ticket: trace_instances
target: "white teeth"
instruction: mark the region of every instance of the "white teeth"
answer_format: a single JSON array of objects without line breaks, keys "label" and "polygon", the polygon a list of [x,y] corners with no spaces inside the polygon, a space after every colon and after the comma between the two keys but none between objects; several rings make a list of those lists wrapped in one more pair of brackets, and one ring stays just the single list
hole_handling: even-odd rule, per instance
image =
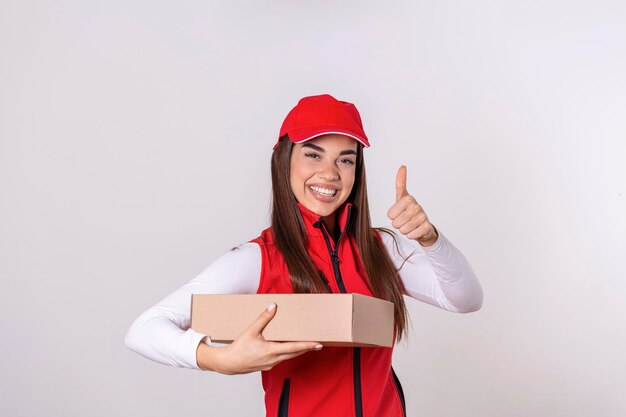
[{"label": "white teeth", "polygon": [[331,190],[315,186],[310,186],[309,188],[318,193],[327,196],[333,196],[336,194],[337,190]]}]

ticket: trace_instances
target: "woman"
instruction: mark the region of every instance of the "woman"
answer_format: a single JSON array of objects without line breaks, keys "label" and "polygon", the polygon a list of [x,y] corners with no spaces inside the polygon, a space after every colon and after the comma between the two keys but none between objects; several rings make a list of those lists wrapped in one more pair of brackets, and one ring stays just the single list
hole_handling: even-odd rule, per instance
[{"label": "woman", "polygon": [[388,212],[392,225],[409,239],[398,239],[389,230],[371,228],[362,147],[370,147],[356,106],[327,95],[304,97],[286,117],[272,155],[272,224],[255,239],[221,256],[197,277],[142,314],[132,325],[126,337],[126,346],[151,359],[166,364],[232,374],[262,371],[267,416],[406,416],[402,387],[391,367],[392,348],[364,347],[324,347],[316,342],[266,342],[260,333],[277,311],[273,303],[228,347],[211,346],[209,338],[189,328],[190,295],[196,293],[299,293],[326,292],[359,293],[385,299],[394,303],[396,335],[399,340],[406,331],[407,318],[403,294],[451,311],[468,312],[478,310],[483,302],[481,287],[465,258],[429,221],[422,208],[406,190],[406,167],[401,167],[396,178],[396,201]]}]

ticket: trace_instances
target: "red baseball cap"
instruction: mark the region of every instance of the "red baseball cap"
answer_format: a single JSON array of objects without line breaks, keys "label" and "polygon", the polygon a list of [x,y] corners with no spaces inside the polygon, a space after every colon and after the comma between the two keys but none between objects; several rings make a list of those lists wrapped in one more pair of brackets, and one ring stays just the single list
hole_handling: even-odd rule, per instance
[{"label": "red baseball cap", "polygon": [[[310,96],[300,99],[298,103],[287,115],[280,129],[279,138],[287,134],[292,142],[297,143],[305,142],[325,134],[338,134],[348,136],[360,142],[366,147],[371,146],[364,131],[359,113],[354,104],[338,100],[328,94]],[[278,147],[278,140],[272,149]]]}]

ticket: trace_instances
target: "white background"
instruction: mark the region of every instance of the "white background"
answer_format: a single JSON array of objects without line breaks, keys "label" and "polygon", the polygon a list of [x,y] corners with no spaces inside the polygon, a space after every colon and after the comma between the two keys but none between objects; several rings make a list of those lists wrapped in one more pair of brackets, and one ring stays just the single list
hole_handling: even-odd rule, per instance
[{"label": "white background", "polygon": [[626,325],[626,160],[626,7],[622,1],[398,1],[384,6],[381,2],[209,1],[1,1],[0,6],[0,307],[0,414],[7,416],[263,416],[262,392],[259,374],[233,377],[158,365],[128,350],[122,340],[130,324],[141,312],[190,279],[231,247],[255,237],[268,223],[271,149],[284,116],[302,96],[327,92],[358,105],[372,144],[366,155],[373,224],[388,227],[386,212],[395,199],[394,178],[400,163],[408,166],[408,189],[424,207],[432,222],[466,255],[483,284],[485,299],[481,311],[462,316],[408,299],[413,327],[408,342],[397,347],[393,361],[405,388],[410,416],[551,416],[626,416]]}]

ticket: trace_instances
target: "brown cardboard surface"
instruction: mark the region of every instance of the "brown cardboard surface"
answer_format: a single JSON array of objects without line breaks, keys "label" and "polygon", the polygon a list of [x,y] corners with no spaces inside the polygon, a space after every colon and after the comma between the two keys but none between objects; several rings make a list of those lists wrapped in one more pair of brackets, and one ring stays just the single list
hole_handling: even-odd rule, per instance
[{"label": "brown cardboard surface", "polygon": [[[371,297],[365,296],[358,294],[354,294],[353,321],[353,336],[355,340],[362,340],[374,345],[391,347],[391,343],[389,341],[393,340],[394,306],[393,303]],[[388,304],[381,305],[379,301],[383,301]]]},{"label": "brown cardboard surface", "polygon": [[380,346],[391,347],[393,342],[394,307],[391,302],[358,294],[226,294],[222,295],[210,294],[196,294],[192,295],[191,327],[196,331],[206,334],[215,342],[231,342],[244,330],[273,302],[277,304],[276,314],[263,331],[263,335],[267,340],[278,341],[316,341],[328,346]]}]

